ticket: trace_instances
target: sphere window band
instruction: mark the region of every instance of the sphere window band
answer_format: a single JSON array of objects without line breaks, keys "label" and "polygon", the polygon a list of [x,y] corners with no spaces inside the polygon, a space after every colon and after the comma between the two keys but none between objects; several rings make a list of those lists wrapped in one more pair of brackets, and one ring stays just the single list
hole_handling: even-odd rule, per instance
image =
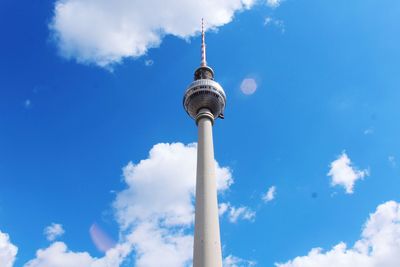
[{"label": "sphere window band", "polygon": [[226,101],[226,97],[224,92],[221,86],[217,82],[210,80],[197,80],[192,83],[186,91],[183,103],[186,111],[194,120],[198,113],[201,108],[206,108],[210,110],[215,118],[219,117],[223,114],[225,106]]}]

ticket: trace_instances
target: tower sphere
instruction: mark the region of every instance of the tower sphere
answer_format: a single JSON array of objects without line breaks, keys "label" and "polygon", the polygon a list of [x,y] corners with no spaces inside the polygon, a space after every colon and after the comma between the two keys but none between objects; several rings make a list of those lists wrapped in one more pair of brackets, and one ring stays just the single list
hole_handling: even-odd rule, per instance
[{"label": "tower sphere", "polygon": [[184,95],[183,104],[185,109],[189,116],[195,119],[199,111],[204,108],[209,110],[213,114],[214,118],[223,117],[224,110],[226,103],[226,96],[224,91],[221,85],[212,79],[197,79],[192,82],[188,87]]}]

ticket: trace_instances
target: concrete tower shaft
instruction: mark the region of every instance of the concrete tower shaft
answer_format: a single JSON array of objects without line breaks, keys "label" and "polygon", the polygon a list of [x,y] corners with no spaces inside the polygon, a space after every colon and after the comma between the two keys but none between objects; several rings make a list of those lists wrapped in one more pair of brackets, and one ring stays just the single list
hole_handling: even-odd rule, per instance
[{"label": "concrete tower shaft", "polygon": [[213,115],[206,109],[201,109],[197,115],[198,134],[197,163],[196,194],[195,219],[194,249],[193,258],[193,267],[222,267],[222,257],[220,235],[219,219],[217,193],[217,187],[215,169],[214,153],[212,127],[213,123]]}]

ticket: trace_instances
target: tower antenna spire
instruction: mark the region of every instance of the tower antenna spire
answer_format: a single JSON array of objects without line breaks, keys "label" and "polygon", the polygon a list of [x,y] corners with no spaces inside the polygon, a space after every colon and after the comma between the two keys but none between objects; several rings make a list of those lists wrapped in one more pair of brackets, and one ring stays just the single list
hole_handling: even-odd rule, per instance
[{"label": "tower antenna spire", "polygon": [[206,52],[205,37],[204,24],[204,20],[202,17],[201,32],[202,37],[201,52],[201,65],[202,67],[207,66],[206,57]]}]

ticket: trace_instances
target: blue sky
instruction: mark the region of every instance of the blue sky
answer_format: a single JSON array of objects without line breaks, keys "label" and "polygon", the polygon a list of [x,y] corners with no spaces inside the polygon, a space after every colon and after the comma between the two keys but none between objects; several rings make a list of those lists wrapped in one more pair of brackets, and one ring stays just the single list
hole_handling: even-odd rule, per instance
[{"label": "blue sky", "polygon": [[[0,267],[160,266],[159,256],[165,260],[165,267],[190,266],[196,126],[182,108],[183,93],[200,61],[199,18],[204,17],[207,24],[207,59],[228,97],[224,120],[218,120],[214,127],[214,143],[220,183],[221,233],[226,267],[267,266],[297,267],[400,266],[400,125],[399,24],[400,2],[394,0],[282,1],[147,1],[140,4],[121,0],[111,2],[82,0],[16,2],[9,0],[0,0],[0,161]],[[276,192],[267,199],[266,193],[272,186]],[[256,85],[253,89],[246,87],[246,81]]]}]

